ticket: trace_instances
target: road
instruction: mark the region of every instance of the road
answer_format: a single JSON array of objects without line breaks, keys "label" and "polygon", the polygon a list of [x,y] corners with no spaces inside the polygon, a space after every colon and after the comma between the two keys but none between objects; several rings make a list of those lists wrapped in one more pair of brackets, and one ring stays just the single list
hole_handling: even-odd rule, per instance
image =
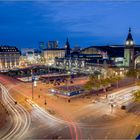
[{"label": "road", "polygon": [[110,94],[111,99],[111,101],[113,97],[113,101],[118,105],[114,107],[113,111],[111,111],[110,103],[110,99],[105,99],[93,104],[93,103],[88,105],[82,109],[76,112],[80,115],[77,118],[78,123],[79,121],[79,126],[81,130],[83,133],[82,138],[85,139],[131,139],[136,137],[140,132],[140,112],[134,112],[135,114],[120,109],[120,106],[128,104],[127,105],[132,102],[134,90],[138,90],[139,88],[138,86],[134,86],[132,87],[126,88],[122,90]]},{"label": "road", "polygon": [[[41,138],[50,139],[55,138],[62,137],[62,134],[56,135],[57,132],[61,132],[64,128],[65,132],[62,138],[69,139],[77,139],[75,140],[81,139],[81,136],[80,131],[77,125],[71,119],[66,117],[65,120],[60,119],[55,117],[42,108],[37,105],[36,103],[29,99],[27,101],[32,107],[31,115],[34,121],[34,124],[35,122],[37,126],[38,124],[38,128],[33,128],[33,131],[30,131],[27,138]],[[40,130],[39,128],[40,126]]]},{"label": "road", "polygon": [[134,92],[135,92],[139,90],[139,87],[137,86],[132,86],[134,87],[130,87],[120,91],[113,93],[108,95],[108,101],[109,103],[114,105],[115,106],[121,107],[123,105],[127,105],[135,100],[133,100],[134,98]]},{"label": "road", "polygon": [[[0,138],[4,140],[18,139],[22,140],[20,139],[45,138],[58,138],[62,136],[60,135],[56,135],[54,134],[65,128],[65,138],[69,138],[76,139],[76,140],[80,139],[79,130],[77,126],[73,122],[70,118],[66,118],[67,121],[59,119],[50,114],[42,108],[40,107],[35,103],[32,100],[28,99],[26,103],[30,105],[31,106],[30,113],[22,106],[19,103],[15,104],[16,101],[13,99],[9,93],[9,91],[1,84],[0,83],[2,94],[2,99],[7,108],[11,115],[10,114],[11,121],[10,119],[11,127],[7,130],[2,130],[5,132],[1,132],[1,134]],[[38,128],[42,127],[41,128],[41,129]],[[44,132],[43,130],[44,128]]]},{"label": "road", "polygon": [[[59,119],[51,115],[45,111],[36,104],[30,100],[28,100],[29,104],[31,104],[33,108],[32,115],[33,116],[38,120],[39,125],[38,129],[34,129],[28,138],[51,138],[76,139],[109,139],[107,138],[111,139],[115,138],[118,139],[135,138],[135,136],[139,133],[140,129],[140,123],[139,125],[140,120],[139,115],[135,115],[130,113],[125,113],[125,111],[118,109],[118,106],[115,107],[113,112],[111,112],[110,107],[109,101],[104,102],[100,102],[93,104],[89,104],[85,107],[82,109],[75,111],[77,112],[78,116],[75,122],[68,120],[67,121]],[[113,96],[113,94],[120,98],[121,96],[124,97],[129,93],[133,93],[133,91],[138,89],[138,87],[131,87],[119,91],[117,92],[112,93]]]},{"label": "road", "polygon": [[11,114],[11,121],[12,125],[10,129],[3,134],[0,139],[1,139],[5,140],[4,139],[8,140],[15,139],[22,139],[22,136],[24,136],[28,130],[30,126],[31,120],[30,114],[24,109],[24,107],[19,104],[15,104],[15,100],[11,97],[7,89],[1,84],[0,85],[2,93],[2,99],[4,103],[7,107],[8,110]]},{"label": "road", "polygon": [[[102,100],[100,102],[94,103],[88,102],[80,108],[75,110],[72,114],[75,119],[74,120],[68,116],[63,117],[63,120],[56,117],[39,106],[36,103],[29,99],[25,102],[31,107],[28,111],[22,107],[24,106],[19,105],[20,101],[15,106],[15,101],[10,95],[6,88],[1,84],[2,92],[2,97],[3,101],[11,113],[11,121],[13,125],[9,131],[4,134],[1,138],[6,139],[54,139],[58,138],[69,139],[112,139],[118,139],[135,138],[140,131],[140,118],[138,114],[130,113],[120,109],[120,105],[125,104],[132,101],[130,100],[133,99],[133,91],[139,88],[135,86],[118,91],[108,95],[113,97],[113,103],[118,103],[118,105],[114,107],[113,112],[111,112],[110,103],[112,99]],[[71,106],[74,106],[74,103],[70,103]],[[127,96],[129,100],[125,100]],[[82,102],[82,98],[80,101]],[[67,102],[64,104],[68,104]]]}]

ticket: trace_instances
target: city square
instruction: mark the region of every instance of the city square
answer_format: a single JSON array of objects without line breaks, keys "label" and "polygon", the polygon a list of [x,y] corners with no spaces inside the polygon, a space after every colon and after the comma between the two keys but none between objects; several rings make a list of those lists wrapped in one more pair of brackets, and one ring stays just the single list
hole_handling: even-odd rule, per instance
[{"label": "city square", "polygon": [[[130,19],[123,21],[124,16],[130,16],[129,9],[131,7],[135,16],[139,16],[138,13],[140,2],[125,1],[66,1],[54,1],[48,0],[44,1],[0,1],[1,12],[0,15],[4,22],[0,24],[1,32],[5,34],[0,38],[2,44],[0,47],[0,121],[0,139],[5,140],[27,140],[38,139],[42,140],[49,139],[71,139],[80,140],[89,139],[93,140],[100,139],[140,139],[140,55],[139,28],[140,22],[134,18],[132,23]],[[100,26],[101,23],[96,18],[100,17],[99,13],[103,14],[103,11],[110,12],[103,15],[108,17],[112,25],[108,24],[104,21],[104,26]],[[93,26],[98,37],[93,35],[92,39],[86,34],[90,27],[90,23],[99,25],[95,27]],[[115,19],[114,14],[121,22],[116,23],[119,26],[114,29],[113,24]],[[69,27],[70,31],[66,30],[67,22],[71,19]],[[15,29],[15,34],[8,36],[10,31]],[[82,27],[81,20],[87,26]],[[10,16],[7,12],[6,8],[11,12]],[[93,13],[96,20],[91,19]],[[92,5],[96,9],[92,12]],[[38,36],[35,35],[34,28],[38,34]],[[123,15],[120,11],[126,10]],[[80,25],[75,27],[75,22]],[[85,11],[79,11],[82,7]],[[103,30],[101,33],[99,27]],[[6,22],[10,20],[11,18],[11,22]],[[120,5],[120,10],[118,8]]]}]

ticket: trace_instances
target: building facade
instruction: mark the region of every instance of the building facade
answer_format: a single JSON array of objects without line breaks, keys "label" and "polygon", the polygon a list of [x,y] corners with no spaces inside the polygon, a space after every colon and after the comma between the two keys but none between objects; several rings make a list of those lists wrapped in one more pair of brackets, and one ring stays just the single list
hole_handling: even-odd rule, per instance
[{"label": "building facade", "polygon": [[[117,45],[99,46],[92,46],[84,48],[79,51],[75,52],[71,51],[71,53],[62,58],[59,59],[57,58],[55,63],[58,67],[59,65],[67,67],[76,66],[80,68],[83,67],[88,67],[93,66],[93,67],[97,66],[110,67],[114,67],[135,68],[140,67],[140,45],[138,45],[134,44],[133,38],[131,33],[131,29],[129,27],[129,31],[124,45]],[[68,44],[67,46],[69,46],[69,45],[68,40],[66,44]]]},{"label": "building facade", "polygon": [[36,64],[43,64],[41,60],[42,60],[41,51],[37,50],[38,49],[25,48],[21,50],[21,55],[22,53],[20,60],[20,66],[23,67],[24,67]]},{"label": "building facade", "polygon": [[70,50],[71,52],[70,45],[68,39],[69,38],[67,38],[65,46],[63,48],[59,48],[58,43],[55,41],[50,41],[48,42],[48,46],[47,48],[43,50],[42,55],[43,56],[45,60],[45,64],[48,65],[54,65],[55,63],[55,59],[64,58],[68,57],[69,58],[71,53]]},{"label": "building facade", "polygon": [[17,47],[7,46],[0,46],[0,70],[6,70],[13,69],[19,67],[20,53],[20,52]]},{"label": "building facade", "polygon": [[54,64],[55,60],[55,58],[64,58],[65,56],[65,48],[46,48],[48,49],[44,49],[42,53],[43,58],[45,59],[45,63],[46,65],[50,65]]}]

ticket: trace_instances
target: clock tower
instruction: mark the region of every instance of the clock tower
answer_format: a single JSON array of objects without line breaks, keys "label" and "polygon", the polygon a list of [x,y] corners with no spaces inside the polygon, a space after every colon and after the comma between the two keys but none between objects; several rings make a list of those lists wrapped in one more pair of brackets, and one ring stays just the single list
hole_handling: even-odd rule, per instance
[{"label": "clock tower", "polygon": [[124,54],[124,66],[127,67],[133,68],[134,66],[134,43],[131,32],[131,28],[129,28],[129,32],[125,43]]}]

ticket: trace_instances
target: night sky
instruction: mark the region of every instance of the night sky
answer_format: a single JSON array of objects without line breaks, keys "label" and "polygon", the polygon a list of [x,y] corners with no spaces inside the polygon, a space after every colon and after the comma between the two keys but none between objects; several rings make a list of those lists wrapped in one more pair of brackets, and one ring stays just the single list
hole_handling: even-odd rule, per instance
[{"label": "night sky", "polygon": [[68,1],[64,0],[50,1],[43,1],[37,0],[35,1],[0,1],[0,44],[5,45],[15,45],[20,48],[37,48],[40,40],[46,42],[49,40],[58,40],[60,47],[64,46],[66,38],[68,37],[70,42],[71,46],[78,45],[82,47],[93,45],[102,45],[123,44],[126,38],[128,32],[128,28],[131,27],[134,40],[136,44],[140,44],[140,1],[128,0],[117,1],[113,0],[100,0],[96,1],[92,0],[74,0]]}]

